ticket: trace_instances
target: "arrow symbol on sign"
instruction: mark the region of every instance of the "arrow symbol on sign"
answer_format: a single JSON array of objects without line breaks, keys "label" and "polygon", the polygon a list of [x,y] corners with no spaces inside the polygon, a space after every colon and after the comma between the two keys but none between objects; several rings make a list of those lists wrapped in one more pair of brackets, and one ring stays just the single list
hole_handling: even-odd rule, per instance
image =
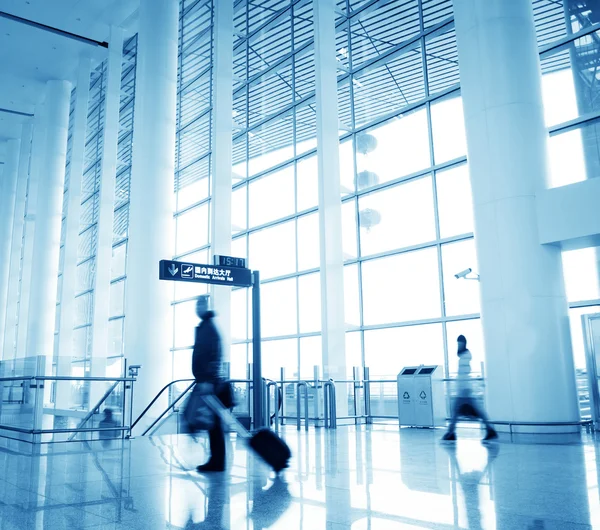
[{"label": "arrow symbol on sign", "polygon": [[171,264],[170,268],[168,270],[172,276],[175,276],[177,273],[179,268],[175,267],[175,264]]}]

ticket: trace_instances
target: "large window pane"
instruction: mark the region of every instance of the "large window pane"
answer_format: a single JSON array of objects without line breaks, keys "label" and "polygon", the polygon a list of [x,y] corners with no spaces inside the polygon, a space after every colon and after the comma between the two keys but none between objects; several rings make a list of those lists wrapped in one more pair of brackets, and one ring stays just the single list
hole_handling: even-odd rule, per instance
[{"label": "large window pane", "polygon": [[311,270],[309,269],[319,268],[320,264],[320,240],[319,221],[318,212],[301,217],[297,219],[298,227],[298,271]]},{"label": "large window pane", "polygon": [[321,336],[313,336],[300,338],[300,379],[314,379],[314,366],[318,366],[320,371],[322,371],[322,340]]},{"label": "large window pane", "polygon": [[298,289],[299,295],[299,333],[309,333],[321,331],[321,292],[320,273],[305,275],[298,278],[299,287]]},{"label": "large window pane", "polygon": [[477,313],[480,311],[479,282],[475,280],[457,279],[454,275],[471,267],[476,274],[478,269],[474,239],[448,244],[442,246],[442,255],[444,290],[446,316],[452,316]]},{"label": "large window pane", "polygon": [[231,296],[231,341],[242,341],[247,339],[247,311],[248,307],[247,294],[248,289],[237,289],[232,291]]},{"label": "large window pane", "polygon": [[444,356],[442,330],[441,324],[424,325],[390,328],[375,330],[368,330],[364,332],[365,356],[365,366],[370,367],[370,378],[395,378],[404,366],[417,366],[423,364],[444,366]]},{"label": "large window pane", "polygon": [[345,316],[345,323],[347,328],[359,327],[360,325],[359,280],[358,265],[356,264],[344,266],[344,294]]},{"label": "large window pane", "polygon": [[354,332],[347,332],[345,335],[346,359],[346,373],[348,378],[352,378],[353,374],[353,366],[363,367],[362,352],[362,348],[361,331],[356,331]]},{"label": "large window pane", "polygon": [[193,299],[192,301],[181,303],[174,306],[174,348],[192,347],[194,345],[195,335],[195,329],[199,323],[199,320],[195,312],[195,307],[196,303]]},{"label": "large window pane", "polygon": [[120,318],[121,319],[110,320],[108,326],[108,356],[121,356],[123,353],[123,327],[124,319]]},{"label": "large window pane", "polygon": [[570,302],[600,299],[600,291],[598,269],[599,250],[595,248],[586,248],[580,250],[562,252],[563,267],[567,298]]},{"label": "large window pane", "polygon": [[[383,65],[379,62],[354,75],[354,110],[356,126],[361,126],[373,121],[379,117],[388,115],[424,98],[425,92],[422,58],[420,46],[412,49],[403,51],[401,57],[394,53]],[[378,39],[378,47],[382,46],[381,41],[388,41],[388,37],[384,39]],[[392,31],[390,37],[398,32]]]},{"label": "large window pane", "polygon": [[279,380],[281,368],[284,367],[286,379],[298,378],[298,338],[289,339],[268,341],[263,341],[261,349],[262,357],[262,367],[263,377],[274,380]]},{"label": "large window pane", "polygon": [[109,304],[110,308],[110,312],[109,317],[113,317],[120,316],[124,315],[124,293],[125,281],[123,280],[118,282],[110,284],[110,292],[109,294],[110,300]]},{"label": "large window pane", "polygon": [[261,286],[261,325],[263,337],[271,337],[297,334],[297,313],[296,278],[291,278],[286,280],[274,282],[266,283]]},{"label": "large window pane", "polygon": [[318,206],[318,167],[317,156],[315,155],[299,160],[297,164],[297,210],[300,212]]},{"label": "large window pane", "polygon": [[368,130],[366,134],[360,133],[356,138],[357,168],[358,172],[369,171],[375,174],[379,183],[390,181],[424,169],[430,166],[429,142],[426,110],[422,109],[405,116],[391,120],[373,129]]},{"label": "large window pane", "polygon": [[235,379],[246,379],[248,375],[247,369],[248,363],[247,345],[244,343],[240,344],[232,344],[230,350],[230,378]]},{"label": "large window pane", "polygon": [[290,166],[253,181],[249,185],[249,223],[250,227],[259,226],[293,214],[295,212],[294,191],[294,166]]},{"label": "large window pane", "polygon": [[435,163],[438,164],[467,155],[466,135],[465,131],[462,101],[462,97],[453,97],[451,98],[442,100],[431,105],[432,134],[433,138]]},{"label": "large window pane", "polygon": [[249,161],[248,168],[250,176],[258,174],[293,158],[294,154],[294,148],[292,140],[293,136],[293,115],[291,112],[262,126],[260,129],[249,132]]},{"label": "large window pane", "polygon": [[586,370],[585,347],[582,322],[581,315],[588,314],[600,313],[600,305],[575,308],[569,310],[572,344],[575,367],[578,372]]},{"label": "large window pane", "polygon": [[468,166],[465,164],[443,171],[436,172],[436,182],[438,201],[438,210],[440,226],[440,237],[445,238],[473,232],[473,208]]},{"label": "large window pane", "polygon": [[126,258],[127,244],[125,243],[112,248],[111,273],[111,280],[118,278],[125,275],[126,271]]},{"label": "large window pane", "polygon": [[93,293],[90,292],[76,297],[75,300],[75,312],[74,327],[81,326],[87,324],[91,324],[92,320],[93,302]]},{"label": "large window pane", "polygon": [[434,247],[422,250],[365,262],[362,264],[364,325],[372,325],[435,318],[440,317],[440,302],[437,251]]},{"label": "large window pane", "polygon": [[288,221],[288,222],[251,233],[249,237],[249,262],[253,269],[260,271],[262,280],[292,273],[296,271],[296,250],[295,221]]},{"label": "large window pane", "polygon": [[[209,180],[206,176],[180,189],[177,194],[177,211],[183,210],[191,205],[201,201],[209,196]],[[198,164],[202,165],[205,161],[202,161]],[[179,175],[182,180],[184,175]]]},{"label": "large window pane", "polygon": [[207,203],[202,205],[180,215],[176,219],[177,236],[176,237],[176,254],[180,255],[191,250],[204,246],[208,244],[209,218],[209,208]]},{"label": "large window pane", "polygon": [[448,348],[448,353],[449,375],[454,376],[458,373],[457,339],[459,335],[464,335],[467,340],[467,347],[470,351],[472,355],[471,366],[471,376],[481,376],[482,364],[485,360],[485,354],[482,325],[480,319],[467,320],[450,322],[446,324]]},{"label": "large window pane", "polygon": [[[587,129],[584,127],[566,131],[555,135],[551,135],[548,142],[548,151],[550,170],[550,188],[558,187],[586,180],[587,176],[586,167],[586,152],[584,149],[583,135],[594,128]],[[598,142],[595,134],[591,137],[586,139],[586,148],[589,143],[590,157],[588,161],[592,170],[598,165],[598,155],[593,156],[593,149],[597,148]]]},{"label": "large window pane", "polygon": [[427,176],[364,196],[359,198],[360,247],[362,256],[373,254],[435,240],[436,236],[432,185],[431,177]]},{"label": "large window pane", "polygon": [[[237,257],[243,258],[247,259],[247,237],[245,235],[232,240],[231,246],[231,250],[232,256]],[[246,266],[249,266],[248,262]]]}]

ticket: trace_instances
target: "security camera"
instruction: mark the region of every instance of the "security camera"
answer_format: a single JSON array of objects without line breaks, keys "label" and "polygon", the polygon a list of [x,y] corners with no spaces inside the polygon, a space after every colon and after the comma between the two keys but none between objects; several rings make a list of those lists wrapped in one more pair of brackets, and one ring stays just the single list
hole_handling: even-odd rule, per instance
[{"label": "security camera", "polygon": [[468,268],[454,275],[456,279],[464,278],[473,271],[472,270],[471,268]]}]

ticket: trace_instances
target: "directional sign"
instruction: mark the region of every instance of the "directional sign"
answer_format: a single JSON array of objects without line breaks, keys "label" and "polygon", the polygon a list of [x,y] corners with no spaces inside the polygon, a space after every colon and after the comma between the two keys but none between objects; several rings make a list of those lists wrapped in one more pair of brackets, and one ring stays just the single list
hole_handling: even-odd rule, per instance
[{"label": "directional sign", "polygon": [[237,267],[230,267],[165,260],[160,260],[159,279],[163,280],[195,282],[221,285],[249,287],[252,285],[252,273],[249,269]]}]

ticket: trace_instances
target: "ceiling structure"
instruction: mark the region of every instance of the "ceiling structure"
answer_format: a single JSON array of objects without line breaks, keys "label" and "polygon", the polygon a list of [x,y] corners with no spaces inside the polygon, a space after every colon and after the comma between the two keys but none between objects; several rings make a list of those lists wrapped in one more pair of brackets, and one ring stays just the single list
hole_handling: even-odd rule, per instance
[{"label": "ceiling structure", "polygon": [[[79,59],[88,53],[94,64],[103,60],[108,52],[105,48],[81,42],[65,36],[4,17],[0,15],[0,108],[23,114],[16,114],[0,111],[0,142],[20,136],[21,124],[29,119],[35,110],[35,105],[42,101],[46,81],[53,79],[75,80]],[[0,0],[0,12],[18,17],[100,42],[109,40],[110,26],[117,25],[125,28],[127,36],[135,30],[139,0]]]}]

